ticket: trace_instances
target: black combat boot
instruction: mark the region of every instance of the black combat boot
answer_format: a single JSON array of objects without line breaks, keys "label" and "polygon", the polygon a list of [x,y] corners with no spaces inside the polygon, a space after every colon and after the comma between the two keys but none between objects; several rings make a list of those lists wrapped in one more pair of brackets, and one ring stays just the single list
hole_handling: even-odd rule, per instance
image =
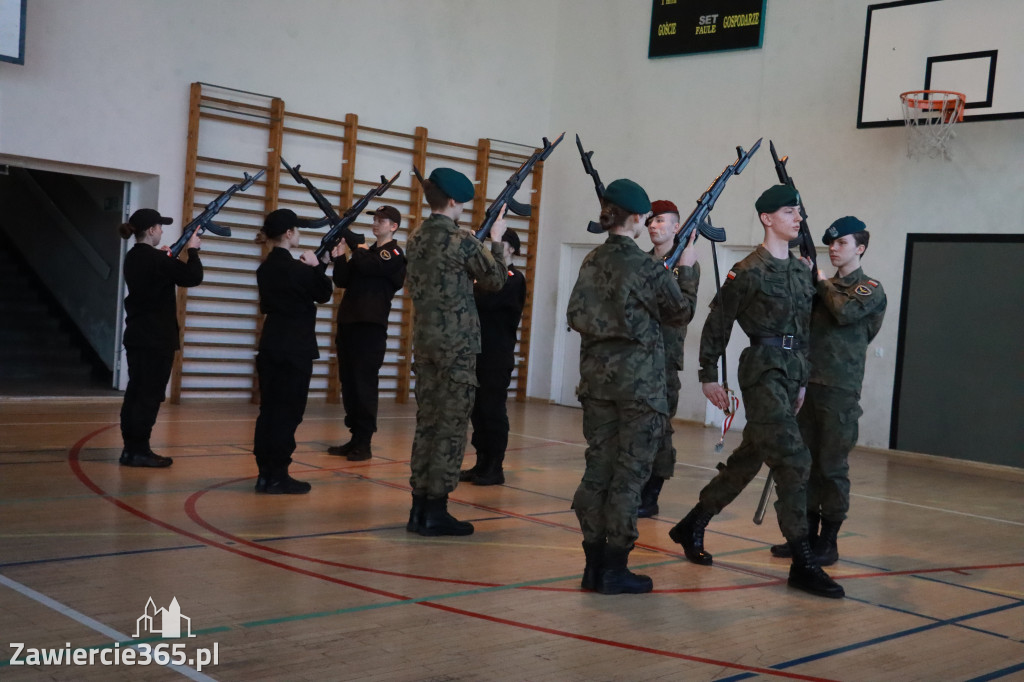
[{"label": "black combat boot", "polygon": [[133,452],[126,448],[122,450],[119,460],[120,466],[151,468],[165,468],[171,466],[173,462],[172,458],[159,455],[155,453],[147,447],[145,450]]},{"label": "black combat boot", "polygon": [[604,556],[604,564],[600,573],[599,583],[596,589],[599,593],[609,595],[626,593],[631,594],[649,593],[653,588],[653,581],[649,576],[634,574],[627,568],[628,558],[631,549],[617,549],[610,547],[605,547]]},{"label": "black combat boot", "polygon": [[353,438],[341,445],[331,446],[327,449],[328,454],[336,456],[347,456],[350,451],[356,446],[356,440]]},{"label": "black combat boot", "polygon": [[832,598],[842,598],[846,595],[844,589],[827,575],[817,561],[806,537],[788,542],[793,558],[788,580],[788,585],[814,595]]},{"label": "black combat boot", "polygon": [[641,498],[637,513],[637,518],[649,518],[659,514],[658,500],[661,490],[666,479],[660,477],[652,474],[643,488],[641,492]]},{"label": "black combat boot", "polygon": [[822,518],[821,527],[821,533],[812,545],[817,560],[820,566],[829,566],[834,564],[838,559],[837,535],[843,522],[831,522]]},{"label": "black combat boot", "polygon": [[713,557],[704,550],[704,532],[714,513],[705,509],[699,502],[680,522],[669,531],[670,538],[675,542],[683,546],[685,555],[689,561],[701,565],[712,565]]},{"label": "black combat boot", "polygon": [[419,532],[422,523],[426,499],[427,499],[425,494],[418,495],[413,493],[409,519],[406,528],[407,532]]},{"label": "black combat boot", "polygon": [[584,541],[582,545],[585,553],[586,563],[581,581],[581,589],[591,591],[599,590],[601,583],[601,573],[604,566],[604,554],[606,546],[606,541],[603,540],[595,542],[589,542]]},{"label": "black combat boot", "polygon": [[345,456],[348,461],[363,461],[371,459],[372,455],[369,437],[361,436],[363,437],[354,437],[352,441],[353,445],[347,452]]},{"label": "black combat boot", "polygon": [[488,456],[483,453],[477,452],[476,457],[476,461],[473,467],[460,471],[459,478],[459,482],[474,482],[477,476],[481,475],[487,469]]},{"label": "black combat boot", "polygon": [[[810,545],[814,548],[818,538],[820,517],[820,513],[808,511],[807,518],[809,533],[808,537]],[[773,556],[780,558],[791,558],[792,556],[788,543],[783,543],[771,546],[770,551]]]},{"label": "black combat boot", "polygon": [[262,494],[275,495],[285,494],[290,495],[306,494],[310,492],[312,486],[308,482],[300,481],[293,478],[285,472],[270,476],[258,476],[254,491]]},{"label": "black combat boot", "polygon": [[503,468],[504,453],[497,455],[488,455],[485,459],[485,467],[478,472],[472,480],[473,484],[479,486],[486,486],[501,485],[505,483]]},{"label": "black combat boot", "polygon": [[445,535],[456,536],[465,536],[474,533],[474,528],[471,523],[459,521],[447,512],[448,495],[439,499],[426,498],[422,522],[417,532],[423,536],[441,536]]}]

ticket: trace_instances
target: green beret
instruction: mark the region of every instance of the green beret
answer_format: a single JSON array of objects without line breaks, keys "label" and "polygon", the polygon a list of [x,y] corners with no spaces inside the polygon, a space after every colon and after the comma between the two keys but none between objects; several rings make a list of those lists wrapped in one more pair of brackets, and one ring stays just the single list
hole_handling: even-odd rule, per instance
[{"label": "green beret", "polygon": [[859,232],[866,231],[866,224],[854,216],[845,216],[834,221],[826,231],[821,241],[827,246],[833,241],[841,237]]},{"label": "green beret", "polygon": [[799,193],[793,188],[787,185],[775,185],[762,193],[755,203],[755,208],[758,214],[765,213],[773,213],[783,207],[799,205],[800,201]]},{"label": "green beret", "polygon": [[464,174],[451,168],[435,168],[428,179],[449,197],[459,203],[465,203],[473,199],[475,192],[474,185]]},{"label": "green beret", "polygon": [[644,214],[650,212],[652,205],[646,192],[640,185],[628,179],[617,179],[606,187],[603,199],[628,211],[632,214]]}]

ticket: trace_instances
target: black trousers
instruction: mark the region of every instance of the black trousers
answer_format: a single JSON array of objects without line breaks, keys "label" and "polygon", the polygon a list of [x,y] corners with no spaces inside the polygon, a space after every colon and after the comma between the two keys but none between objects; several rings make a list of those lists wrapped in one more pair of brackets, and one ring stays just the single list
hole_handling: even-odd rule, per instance
[{"label": "black trousers", "polygon": [[120,414],[121,430],[125,449],[133,453],[144,453],[149,450],[151,432],[156,420],[160,405],[164,400],[168,381],[171,373],[175,351],[171,350],[133,347],[126,349],[126,354],[129,377]]},{"label": "black trousers", "polygon": [[286,354],[259,352],[256,362],[260,386],[260,411],[255,425],[254,442],[254,453],[261,477],[278,477],[286,475],[296,446],[295,435],[297,428],[302,421],[307,401],[314,360],[308,356],[300,357]]},{"label": "black trousers", "polygon": [[473,431],[471,442],[478,454],[493,458],[500,458],[504,456],[508,441],[509,423],[506,406],[513,368],[491,367],[482,367],[478,365],[476,371],[479,385],[476,392],[476,397],[471,416]]},{"label": "black trousers", "polygon": [[379,375],[386,349],[387,326],[370,323],[349,323],[339,325],[336,347],[343,405],[346,413],[345,424],[351,432],[354,439],[369,442],[377,427],[376,421],[378,411]]}]

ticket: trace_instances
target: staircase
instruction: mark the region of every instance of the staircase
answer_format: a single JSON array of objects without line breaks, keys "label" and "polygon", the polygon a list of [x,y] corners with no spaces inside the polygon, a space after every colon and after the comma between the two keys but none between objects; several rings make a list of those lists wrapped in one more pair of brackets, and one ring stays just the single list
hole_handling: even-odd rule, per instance
[{"label": "staircase", "polygon": [[0,329],[0,395],[78,395],[116,393],[110,389],[110,374],[99,362],[91,348],[78,334],[68,331],[72,325],[64,321],[58,307],[49,301],[33,277],[27,273],[19,258],[5,241],[0,239]]}]

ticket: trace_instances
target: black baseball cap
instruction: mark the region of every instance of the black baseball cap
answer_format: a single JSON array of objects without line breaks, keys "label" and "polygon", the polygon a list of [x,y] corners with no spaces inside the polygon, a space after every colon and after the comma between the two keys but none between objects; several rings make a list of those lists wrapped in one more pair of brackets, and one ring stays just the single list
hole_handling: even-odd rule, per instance
[{"label": "black baseball cap", "polygon": [[144,231],[157,224],[165,225],[169,225],[173,223],[173,218],[160,216],[162,215],[154,209],[148,208],[142,208],[135,211],[131,216],[128,221],[136,231]]}]

